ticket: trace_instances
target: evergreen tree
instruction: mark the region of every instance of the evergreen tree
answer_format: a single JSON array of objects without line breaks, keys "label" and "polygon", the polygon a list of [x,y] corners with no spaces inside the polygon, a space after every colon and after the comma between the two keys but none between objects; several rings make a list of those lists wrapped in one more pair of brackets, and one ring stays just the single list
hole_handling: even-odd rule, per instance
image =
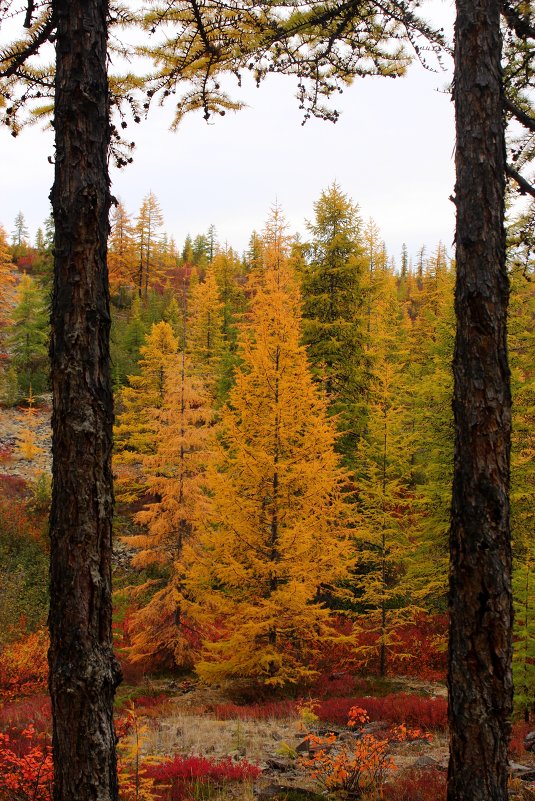
[{"label": "evergreen tree", "polygon": [[206,379],[215,397],[218,373],[224,345],[222,330],[223,317],[222,313],[223,305],[220,299],[214,271],[211,267],[206,270],[205,280],[194,285],[190,290],[188,304],[188,318],[186,336],[186,348],[195,366]]},{"label": "evergreen tree", "polygon": [[133,225],[130,216],[121,202],[117,202],[112,211],[110,233],[108,244],[108,272],[110,287],[115,290],[122,286],[127,287],[134,286],[136,277],[136,248]]},{"label": "evergreen tree", "polygon": [[[415,579],[419,587],[418,598],[429,608],[444,611],[447,587],[448,537],[450,522],[451,484],[453,469],[453,417],[451,407],[453,380],[451,369],[455,329],[453,297],[455,274],[453,267],[447,260],[443,247],[439,245],[434,254],[427,260],[422,273],[420,290],[415,283],[408,290],[404,303],[404,330],[410,355],[404,372],[403,397],[407,406],[407,423],[415,434],[410,457],[411,484],[419,493],[423,507],[424,520],[418,532],[418,567],[415,572]],[[412,292],[418,293],[416,301]]]},{"label": "evergreen tree", "polygon": [[44,222],[44,229],[40,227],[37,232],[36,239],[36,244],[37,256],[34,263],[34,272],[37,279],[45,291],[47,296],[52,296],[53,268],[54,226],[51,214]]},{"label": "evergreen tree", "polygon": [[12,362],[17,372],[17,379],[19,391],[23,397],[28,395],[32,386],[36,393],[44,392],[48,386],[48,353],[49,331],[49,315],[44,292],[30,276],[24,274],[17,289],[17,302],[12,315],[13,322],[10,333],[9,340]]},{"label": "evergreen tree", "polygon": [[0,225],[0,347],[3,347],[4,330],[11,317],[10,304],[12,294],[11,290],[11,286],[14,282],[13,272],[14,268],[5,230]]},{"label": "evergreen tree", "polygon": [[411,483],[410,457],[417,434],[407,426],[407,411],[403,389],[407,353],[400,335],[401,311],[397,299],[395,275],[384,265],[372,273],[374,284],[374,314],[371,323],[368,358],[372,370],[368,386],[366,427],[356,447],[355,490],[359,525],[354,537],[358,555],[354,584],[362,623],[366,630],[375,634],[375,640],[361,651],[366,658],[378,657],[380,676],[387,674],[389,652],[398,642],[400,628],[412,620],[417,609],[415,598],[415,583],[410,568],[414,561],[416,536],[420,521],[417,511],[422,506]]},{"label": "evergreen tree", "polygon": [[365,264],[360,238],[361,225],[357,208],[334,183],[314,205],[315,221],[307,225],[312,237],[307,249],[307,266],[302,281],[304,328],[303,342],[308,346],[308,352],[314,374],[326,393],[332,413],[338,415],[338,427],[342,434],[337,445],[347,463],[351,462],[357,440],[363,426],[363,402],[366,383],[364,310],[363,305],[363,283]]},{"label": "evergreen tree", "polygon": [[143,454],[141,466],[147,491],[156,499],[136,515],[136,521],[144,526],[144,532],[128,538],[129,544],[138,550],[132,564],[144,567],[156,564],[162,575],[159,585],[152,579],[149,583],[152,589],[151,600],[133,615],[130,631],[133,636],[130,656],[136,660],[150,659],[182,666],[191,665],[191,657],[183,630],[179,597],[183,577],[177,567],[184,543],[192,539],[202,524],[203,515],[205,471],[212,455],[213,435],[210,395],[183,351],[166,367],[166,383],[161,407],[152,413],[154,440],[153,454]]},{"label": "evergreen tree", "polygon": [[115,429],[115,462],[119,468],[117,483],[120,497],[127,501],[138,497],[145,490],[140,468],[142,455],[154,452],[154,427],[152,419],[155,410],[160,409],[163,405],[166,370],[176,357],[178,342],[170,325],[164,321],[153,325],[140,351],[139,375],[132,375],[128,377],[129,385],[123,388],[119,395],[118,402],[119,411]]},{"label": "evergreen tree", "polygon": [[19,211],[15,218],[14,227],[12,234],[12,247],[13,258],[15,262],[22,256],[27,254],[29,243],[29,231],[27,227],[23,213]]},{"label": "evergreen tree", "polygon": [[139,296],[143,298],[144,302],[147,302],[149,286],[156,280],[158,272],[158,248],[160,237],[158,231],[163,224],[163,214],[155,195],[151,191],[144,199],[135,226],[135,234],[138,265],[136,282]]},{"label": "evergreen tree", "polygon": [[199,535],[199,540],[184,548],[183,610],[206,632],[217,623],[221,637],[205,643],[205,658],[196,667],[202,676],[214,681],[224,676],[240,676],[275,687],[313,676],[310,660],[334,633],[329,626],[329,613],[322,603],[334,582],[344,575],[346,567],[340,488],[343,478],[334,451],[335,433],[326,416],[326,404],[311,380],[304,347],[300,345],[300,305],[298,287],[287,266],[288,251],[279,213],[273,214],[265,234],[263,279],[257,282],[248,323],[241,336],[242,360],[228,406],[222,412],[220,462],[210,474],[211,525]]}]

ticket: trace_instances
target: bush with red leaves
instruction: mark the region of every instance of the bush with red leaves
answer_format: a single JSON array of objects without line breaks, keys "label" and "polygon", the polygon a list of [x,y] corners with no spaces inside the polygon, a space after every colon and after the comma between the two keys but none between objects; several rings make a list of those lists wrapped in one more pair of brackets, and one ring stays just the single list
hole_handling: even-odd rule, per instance
[{"label": "bush with red leaves", "polygon": [[254,704],[240,705],[230,703],[215,705],[213,710],[217,719],[224,720],[230,720],[234,719],[245,720],[267,720],[272,719],[277,720],[296,717],[297,713],[297,706],[296,701],[290,700],[277,701]]},{"label": "bush with red leaves", "polygon": [[320,719],[325,722],[340,724],[345,724],[350,708],[355,705],[364,709],[368,714],[371,720],[379,720],[394,724],[406,723],[412,726],[416,726],[426,729],[447,730],[447,700],[442,698],[430,698],[411,694],[399,693],[380,697],[359,697],[332,699],[327,699],[320,702],[317,713]]},{"label": "bush with red leaves", "polygon": [[384,785],[382,798],[386,801],[446,801],[446,772],[433,769],[420,770],[412,769],[406,771],[394,778],[392,782]]},{"label": "bush with red leaves", "polygon": [[26,728],[30,722],[38,732],[49,732],[51,728],[51,704],[49,696],[44,694],[38,694],[15,700],[7,701],[0,705],[0,730],[5,730],[9,728],[22,729]]},{"label": "bush with red leaves", "polygon": [[180,801],[192,795],[192,785],[196,782],[210,783],[217,785],[256,779],[260,774],[260,768],[246,760],[234,761],[230,756],[218,761],[202,756],[193,755],[186,757],[177,755],[172,759],[156,765],[148,765],[145,770],[146,777],[154,780],[159,797],[164,801]]}]

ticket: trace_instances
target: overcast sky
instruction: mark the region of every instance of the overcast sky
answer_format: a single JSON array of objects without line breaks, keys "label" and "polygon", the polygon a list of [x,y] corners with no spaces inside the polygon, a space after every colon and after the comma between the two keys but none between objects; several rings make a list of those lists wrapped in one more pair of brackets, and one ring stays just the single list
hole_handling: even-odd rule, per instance
[{"label": "overcast sky", "polygon": [[[373,218],[379,227],[390,254],[398,257],[404,241],[414,256],[422,244],[430,251],[441,240],[452,253],[454,206],[449,199],[454,187],[454,138],[453,105],[446,91],[450,78],[448,73],[432,73],[415,64],[404,79],[368,78],[355,82],[336,102],[341,114],[337,124],[311,119],[303,127],[293,79],[275,76],[258,89],[247,85],[241,96],[249,107],[207,125],[199,112],[186,119],[175,134],[168,130],[172,116],[172,108],[154,108],[148,120],[128,127],[128,136],[136,140],[134,164],[112,173],[112,192],[135,214],[149,190],[156,194],[165,216],[165,229],[181,246],[187,234],[204,233],[210,224],[215,224],[219,241],[243,251],[253,229],[261,230],[272,203],[277,200],[284,210],[292,231],[305,233],[304,220],[313,218],[313,203],[334,180],[360,206],[362,219]],[[49,212],[48,196],[53,176],[48,157],[53,155],[52,132],[31,128],[14,140],[4,127],[0,132],[2,191],[0,195],[0,222],[11,233],[16,212],[23,211],[32,237]],[[452,17],[452,1],[437,0],[431,4],[437,23],[448,25]]]}]

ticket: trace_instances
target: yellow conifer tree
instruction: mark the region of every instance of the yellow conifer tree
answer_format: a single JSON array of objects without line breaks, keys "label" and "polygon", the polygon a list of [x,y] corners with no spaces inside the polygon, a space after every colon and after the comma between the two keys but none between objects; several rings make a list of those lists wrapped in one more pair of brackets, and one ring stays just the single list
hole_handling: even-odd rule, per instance
[{"label": "yellow conifer tree", "polygon": [[270,220],[264,244],[262,279],[257,281],[249,318],[241,337],[242,362],[228,406],[222,412],[221,447],[217,467],[210,472],[209,491],[211,497],[210,522],[197,541],[184,546],[183,608],[206,634],[217,632],[216,637],[206,637],[204,657],[196,668],[205,679],[216,680],[226,676],[237,676],[274,686],[308,679],[313,673],[311,658],[334,634],[329,625],[329,613],[322,602],[346,571],[346,542],[340,486],[344,480],[334,450],[335,432],[327,417],[326,402],[312,381],[305,350],[300,344],[300,304],[298,286],[288,267],[288,245],[279,211]]},{"label": "yellow conifer tree", "polygon": [[125,501],[136,499],[144,488],[140,472],[141,456],[154,451],[154,424],[153,411],[162,408],[164,396],[166,370],[176,357],[178,342],[169,323],[163,321],[153,325],[140,350],[141,358],[139,363],[140,373],[128,377],[129,385],[121,390],[118,399],[118,412],[115,430],[115,467],[119,468],[117,481],[118,497]]},{"label": "yellow conifer tree", "polygon": [[30,384],[27,405],[22,412],[25,423],[18,436],[18,450],[23,459],[32,462],[44,450],[37,444],[37,434],[36,430],[37,424],[37,411],[31,385]]},{"label": "yellow conifer tree", "polygon": [[204,375],[214,394],[217,377],[217,372],[223,349],[222,325],[223,321],[223,305],[220,299],[218,288],[213,268],[209,266],[206,270],[204,281],[196,283],[190,288],[188,303],[188,320],[186,334],[186,347],[196,368]]},{"label": "yellow conifer tree", "polygon": [[205,471],[212,455],[213,443],[212,413],[209,394],[201,379],[193,374],[190,362],[183,352],[166,370],[165,392],[161,408],[153,411],[154,433],[154,453],[142,456],[142,468],[146,489],[156,499],[136,515],[136,521],[144,527],[143,533],[128,537],[129,544],[138,550],[132,564],[139,566],[158,565],[163,573],[160,585],[147,604],[133,616],[131,630],[133,636],[131,656],[138,661],[150,656],[152,660],[169,661],[170,656],[180,666],[188,665],[191,658],[183,632],[179,599],[182,576],[177,567],[184,543],[191,540],[200,525],[204,502]]},{"label": "yellow conifer tree", "polygon": [[108,246],[108,270],[110,287],[115,290],[122,286],[131,287],[135,286],[136,276],[136,255],[134,235],[134,229],[131,218],[123,204],[119,201],[111,213],[111,228]]}]

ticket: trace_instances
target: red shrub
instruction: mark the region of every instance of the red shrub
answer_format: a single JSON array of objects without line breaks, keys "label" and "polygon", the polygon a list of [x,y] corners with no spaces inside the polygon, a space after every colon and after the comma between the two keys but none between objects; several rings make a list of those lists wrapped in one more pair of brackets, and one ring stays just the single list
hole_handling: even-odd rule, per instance
[{"label": "red shrub", "polygon": [[527,753],[524,744],[524,738],[534,728],[533,723],[527,723],[522,721],[518,721],[513,724],[511,738],[509,746],[509,754],[517,758],[525,758]]},{"label": "red shrub", "polygon": [[329,699],[321,701],[317,714],[322,721],[344,725],[351,707],[356,705],[366,710],[371,720],[382,720],[395,724],[405,723],[425,729],[438,729],[445,730],[447,726],[447,700],[440,698],[427,698],[422,696],[401,693],[378,697],[370,697]]},{"label": "red shrub", "polygon": [[51,706],[50,699],[47,695],[42,694],[31,696],[13,701],[5,702],[0,708],[0,729],[4,730],[10,728],[24,729],[30,722],[39,731],[45,732],[49,731],[51,722]]},{"label": "red shrub", "polygon": [[165,801],[180,801],[190,794],[191,785],[197,781],[208,782],[219,785],[228,782],[234,782],[257,778],[261,771],[259,767],[245,760],[236,762],[230,756],[218,761],[201,756],[192,755],[187,757],[177,755],[172,759],[157,765],[150,765],[146,767],[145,772],[146,777],[154,780],[161,798]]},{"label": "red shrub", "polygon": [[51,787],[53,770],[51,748],[47,741],[46,736],[37,734],[31,725],[21,732],[0,733],[0,798],[21,801],[51,801]]},{"label": "red shrub", "polygon": [[[388,647],[387,664],[389,674],[414,676],[427,680],[440,680],[445,677],[447,654],[446,648],[447,616],[421,613],[414,621],[398,628],[393,634],[393,643]],[[340,616],[332,622],[334,627],[341,636],[339,643],[335,639],[330,647],[322,650],[317,658],[311,666],[325,677],[341,671],[346,671],[350,674],[364,671],[369,674],[379,674],[379,632],[364,620],[360,619],[356,630],[352,622]],[[349,694],[353,688],[348,686],[338,694]],[[321,697],[327,697],[321,689],[317,694]],[[328,696],[335,695],[326,688]]]},{"label": "red shrub", "polygon": [[229,703],[216,705],[213,710],[216,717],[221,720],[237,719],[244,720],[254,720],[281,719],[295,717],[297,713],[296,708],[296,702],[291,700],[283,700],[281,701],[267,702],[260,704],[250,704],[241,706]]},{"label": "red shrub", "polygon": [[0,462],[12,461],[13,456],[13,446],[9,444],[5,444],[1,443],[0,446]]},{"label": "red shrub", "polygon": [[8,474],[0,474],[0,497],[10,500],[20,500],[28,496],[27,481],[21,477]]},{"label": "red shrub", "polygon": [[446,801],[446,772],[433,769],[421,770],[412,769],[404,772],[393,779],[393,782],[383,785],[383,801]]}]

